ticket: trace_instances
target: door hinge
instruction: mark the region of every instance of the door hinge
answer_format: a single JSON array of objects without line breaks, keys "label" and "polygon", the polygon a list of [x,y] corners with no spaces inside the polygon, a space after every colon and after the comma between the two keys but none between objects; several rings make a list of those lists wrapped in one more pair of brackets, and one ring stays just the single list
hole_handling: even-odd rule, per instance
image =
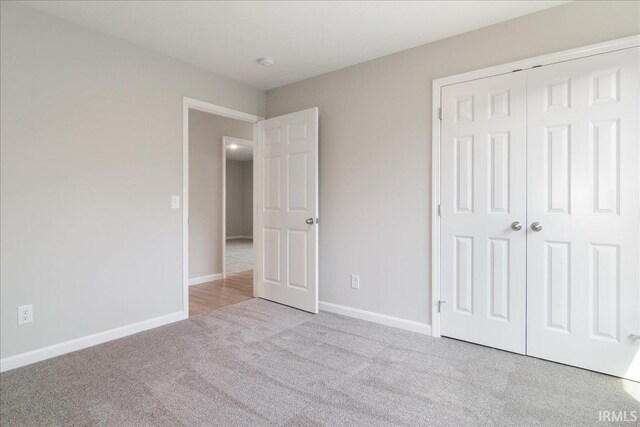
[{"label": "door hinge", "polygon": [[440,313],[442,308],[442,304],[446,303],[446,301],[444,300],[439,300],[437,301],[438,307],[438,313]]},{"label": "door hinge", "polygon": [[440,106],[438,109],[438,117],[441,122],[442,119],[442,109]]},{"label": "door hinge", "polygon": [[437,216],[440,217],[441,215],[441,207],[440,203],[437,207]]}]

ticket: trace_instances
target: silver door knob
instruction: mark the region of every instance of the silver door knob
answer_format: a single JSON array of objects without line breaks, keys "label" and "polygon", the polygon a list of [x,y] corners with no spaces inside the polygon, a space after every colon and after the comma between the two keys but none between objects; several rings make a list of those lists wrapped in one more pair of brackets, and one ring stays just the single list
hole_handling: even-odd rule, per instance
[{"label": "silver door knob", "polygon": [[520,231],[523,227],[521,223],[522,222],[516,221],[511,224],[511,229],[515,231]]},{"label": "silver door knob", "polygon": [[306,219],[306,224],[311,225],[315,224],[314,223],[314,219],[313,218],[310,218]]},{"label": "silver door knob", "polygon": [[538,232],[542,230],[542,224],[539,222],[534,222],[531,224],[531,228],[534,232]]}]

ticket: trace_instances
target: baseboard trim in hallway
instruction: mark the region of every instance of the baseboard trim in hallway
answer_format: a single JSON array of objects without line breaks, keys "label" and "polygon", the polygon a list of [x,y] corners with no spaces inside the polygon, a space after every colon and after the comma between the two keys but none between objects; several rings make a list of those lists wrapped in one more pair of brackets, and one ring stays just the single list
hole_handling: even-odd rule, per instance
[{"label": "baseboard trim in hallway", "polygon": [[178,321],[186,319],[189,314],[179,311],[128,325],[101,332],[56,344],[0,359],[0,372],[11,370],[65,354],[83,349],[117,339],[165,325]]},{"label": "baseboard trim in hallway", "polygon": [[218,274],[214,274],[203,276],[192,278],[189,279],[189,286],[191,286],[209,282],[217,280],[224,278],[223,277],[222,273],[216,273]]},{"label": "baseboard trim in hallway", "polygon": [[354,308],[326,302],[320,301],[319,306],[320,310],[358,319],[372,322],[413,332],[431,336],[431,326],[427,324],[377,313]]}]

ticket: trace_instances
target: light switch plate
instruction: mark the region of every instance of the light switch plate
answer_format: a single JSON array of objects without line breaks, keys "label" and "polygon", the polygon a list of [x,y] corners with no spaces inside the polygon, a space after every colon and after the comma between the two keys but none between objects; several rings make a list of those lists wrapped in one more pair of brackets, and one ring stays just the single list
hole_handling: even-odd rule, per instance
[{"label": "light switch plate", "polygon": [[180,196],[176,195],[173,195],[171,199],[171,208],[174,209],[179,209],[180,207]]},{"label": "light switch plate", "polygon": [[351,277],[351,288],[354,289],[359,289],[360,283],[360,278],[358,275],[352,274]]}]

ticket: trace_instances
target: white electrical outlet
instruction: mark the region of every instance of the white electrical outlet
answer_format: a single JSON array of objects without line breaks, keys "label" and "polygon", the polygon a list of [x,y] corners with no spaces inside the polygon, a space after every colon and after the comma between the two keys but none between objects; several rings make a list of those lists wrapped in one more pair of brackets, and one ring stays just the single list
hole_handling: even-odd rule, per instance
[{"label": "white electrical outlet", "polygon": [[360,277],[357,275],[352,274],[351,277],[351,288],[354,289],[359,289],[360,287]]},{"label": "white electrical outlet", "polygon": [[33,305],[27,305],[23,306],[19,306],[17,310],[18,316],[18,325],[20,325],[33,322]]},{"label": "white electrical outlet", "polygon": [[180,196],[176,195],[173,195],[171,199],[171,208],[174,209],[179,209],[180,207]]}]

